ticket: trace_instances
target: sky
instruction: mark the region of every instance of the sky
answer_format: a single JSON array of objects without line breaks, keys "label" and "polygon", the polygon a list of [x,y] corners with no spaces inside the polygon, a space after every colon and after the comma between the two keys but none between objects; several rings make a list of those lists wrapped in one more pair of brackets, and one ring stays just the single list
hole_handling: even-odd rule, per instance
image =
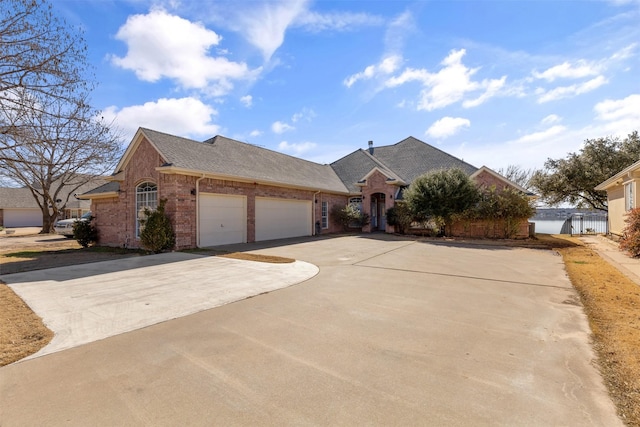
[{"label": "sky", "polygon": [[499,170],[511,165],[527,169],[541,169],[548,158],[561,158],[580,149],[585,139],[613,136],[623,138],[640,125],[640,0],[592,1],[488,1],[281,0],[191,1],[103,0],[53,0],[54,9],[70,25],[83,31],[97,84],[91,101],[105,119],[114,123],[128,144],[139,126],[203,141],[218,134],[320,163],[330,163],[373,141],[374,146],[391,145],[413,136],[471,164]]}]

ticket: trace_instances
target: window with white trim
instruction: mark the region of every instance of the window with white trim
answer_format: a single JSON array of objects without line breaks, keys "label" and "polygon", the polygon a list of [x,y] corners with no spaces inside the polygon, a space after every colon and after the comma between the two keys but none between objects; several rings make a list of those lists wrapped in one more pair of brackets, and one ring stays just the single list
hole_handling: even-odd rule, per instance
[{"label": "window with white trim", "polygon": [[136,187],[136,238],[140,238],[141,226],[141,222],[145,217],[145,207],[154,211],[157,207],[157,185],[151,182],[143,182]]},{"label": "window with white trim", "polygon": [[634,187],[633,182],[629,182],[625,184],[625,191],[624,189],[625,197],[625,210],[628,211],[632,210],[635,206],[634,199]]},{"label": "window with white trim", "polygon": [[327,229],[328,227],[328,202],[326,201],[322,201],[321,204],[321,225],[322,229]]}]

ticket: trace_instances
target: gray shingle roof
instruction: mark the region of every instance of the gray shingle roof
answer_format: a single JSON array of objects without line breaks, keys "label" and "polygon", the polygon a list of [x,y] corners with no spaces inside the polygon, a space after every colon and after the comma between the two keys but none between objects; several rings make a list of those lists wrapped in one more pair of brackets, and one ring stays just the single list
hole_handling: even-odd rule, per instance
[{"label": "gray shingle roof", "polygon": [[437,148],[423,142],[413,137],[409,137],[393,145],[374,147],[372,154],[362,149],[354,152],[331,164],[333,168],[348,188],[352,191],[359,191],[355,183],[366,175],[373,167],[381,165],[395,174],[408,184],[421,175],[436,170],[455,168],[459,168],[469,175],[473,174],[477,168]]},{"label": "gray shingle roof", "polygon": [[12,188],[2,187],[0,190],[0,209],[6,209],[10,208],[19,209],[34,208],[39,209],[39,206],[28,188]]},{"label": "gray shingle roof", "polygon": [[277,184],[287,185],[341,193],[346,193],[347,189],[333,169],[328,165],[322,165],[249,144],[237,141],[221,136],[217,136],[205,142],[200,142],[155,131],[149,129],[141,128],[142,132],[157,148],[164,159],[174,167],[200,172],[206,172]]},{"label": "gray shingle roof", "polygon": [[104,184],[83,193],[82,192],[83,195],[94,194],[99,194],[119,191],[120,187],[120,186],[119,182],[112,181],[114,182],[108,182]]}]

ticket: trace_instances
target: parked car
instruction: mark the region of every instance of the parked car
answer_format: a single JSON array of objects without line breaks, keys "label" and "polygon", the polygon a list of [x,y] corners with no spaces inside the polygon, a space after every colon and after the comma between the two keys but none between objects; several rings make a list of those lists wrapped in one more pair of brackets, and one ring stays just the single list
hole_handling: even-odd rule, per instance
[{"label": "parked car", "polygon": [[84,213],[80,218],[73,218],[69,219],[61,220],[56,223],[54,227],[55,232],[68,238],[73,238],[74,233],[73,228],[74,224],[78,221],[88,221],[92,215],[91,212]]}]

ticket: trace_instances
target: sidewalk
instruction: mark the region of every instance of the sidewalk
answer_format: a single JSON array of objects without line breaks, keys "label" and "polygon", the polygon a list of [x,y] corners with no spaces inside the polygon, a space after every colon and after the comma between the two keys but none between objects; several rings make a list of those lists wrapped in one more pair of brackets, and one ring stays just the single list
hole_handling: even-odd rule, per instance
[{"label": "sidewalk", "polygon": [[601,235],[595,236],[582,236],[578,238],[594,250],[604,259],[637,284],[640,285],[640,259],[630,257],[627,254],[620,250],[617,243]]}]

